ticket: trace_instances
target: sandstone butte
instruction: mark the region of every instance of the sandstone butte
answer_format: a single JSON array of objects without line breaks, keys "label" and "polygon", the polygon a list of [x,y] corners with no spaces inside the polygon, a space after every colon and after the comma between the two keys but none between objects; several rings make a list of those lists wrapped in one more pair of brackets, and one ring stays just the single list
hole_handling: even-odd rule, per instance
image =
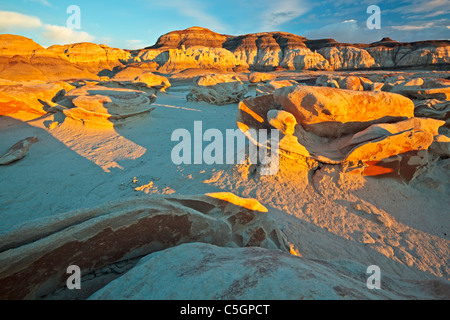
[{"label": "sandstone butte", "polygon": [[166,73],[179,71],[189,68],[216,69],[224,71],[269,71],[279,68],[291,70],[349,70],[406,67],[441,66],[450,63],[450,40],[425,41],[409,43],[400,43],[387,38],[371,44],[357,44],[339,43],[331,39],[309,40],[304,37],[284,32],[266,32],[234,36],[221,34],[199,27],[193,27],[183,30],[173,31],[161,36],[153,46],[137,50],[127,50],[94,43],[80,43],[65,45],[54,45],[46,49],[30,39],[21,36],[6,34],[0,35],[0,78],[12,80],[37,80],[48,81],[78,79],[97,79],[101,76],[112,77],[118,71],[130,66]]}]

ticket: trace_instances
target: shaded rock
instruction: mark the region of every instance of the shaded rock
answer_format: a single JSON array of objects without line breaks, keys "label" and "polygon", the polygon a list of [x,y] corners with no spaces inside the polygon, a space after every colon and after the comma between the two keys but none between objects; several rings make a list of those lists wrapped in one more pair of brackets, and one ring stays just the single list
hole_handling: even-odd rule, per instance
[{"label": "shaded rock", "polygon": [[317,135],[325,137],[338,137],[343,135],[360,131],[375,123],[391,122],[413,117],[414,105],[412,101],[400,95],[383,92],[359,92],[323,87],[301,86],[285,87],[274,92],[274,97],[283,108],[285,110],[293,114],[299,123],[308,131]]},{"label": "shaded rock", "polygon": [[240,101],[248,91],[248,89],[238,77],[232,74],[211,74],[209,75],[199,76],[194,81],[194,85],[191,89],[190,93],[186,97],[188,101],[203,101],[211,104],[220,105],[235,103]]},{"label": "shaded rock", "polygon": [[[132,300],[149,299],[164,300],[168,299],[209,300],[295,300],[396,299],[448,299],[449,283],[444,280],[417,282],[397,278],[388,274],[383,274],[383,283],[390,283],[381,290],[368,290],[364,282],[367,267],[354,262],[313,260],[294,256],[278,250],[270,250],[259,248],[224,248],[202,243],[189,243],[149,255],[141,259],[137,265],[125,275],[109,284],[90,297],[91,300],[128,299]],[[263,312],[261,306],[258,312]]]},{"label": "shaded rock", "polygon": [[13,145],[4,155],[0,157],[0,165],[6,165],[21,159],[25,157],[28,152],[28,151],[32,144],[38,142],[38,138],[36,137],[29,137],[27,138],[22,140]]},{"label": "shaded rock", "polygon": [[440,134],[435,136],[433,141],[429,148],[430,152],[437,155],[446,157],[450,157],[450,138],[447,136]]},{"label": "shaded rock", "polygon": [[273,110],[273,109],[268,111],[267,116],[268,121],[270,125],[277,129],[282,133],[286,135],[291,135],[294,133],[297,122],[295,118],[291,113],[281,110]]},{"label": "shaded rock", "polygon": [[270,249],[279,249],[289,253],[289,247],[276,223],[267,216],[267,209],[254,199],[244,199],[228,193],[214,193],[200,196],[160,196],[152,198],[136,198],[124,201],[109,203],[97,208],[75,211],[16,227],[9,232],[0,236],[0,284],[3,289],[0,293],[1,299],[35,299],[51,293],[64,285],[67,277],[66,270],[69,265],[78,265],[83,276],[121,261],[126,261],[188,242],[204,242],[220,246],[237,247],[258,246]]}]

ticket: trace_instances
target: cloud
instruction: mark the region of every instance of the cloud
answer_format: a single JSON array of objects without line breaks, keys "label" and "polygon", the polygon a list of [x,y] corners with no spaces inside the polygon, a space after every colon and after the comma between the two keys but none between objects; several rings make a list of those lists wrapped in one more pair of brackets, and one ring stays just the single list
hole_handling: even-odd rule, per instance
[{"label": "cloud", "polygon": [[31,0],[32,2],[36,2],[46,6],[51,7],[52,5],[46,0]]},{"label": "cloud", "polygon": [[262,14],[261,21],[263,21],[263,25],[262,29],[269,31],[274,31],[275,28],[300,16],[311,10],[312,7],[310,3],[302,0],[283,0],[273,3],[272,1],[270,2],[274,4]]},{"label": "cloud", "polygon": [[0,11],[0,32],[3,32],[20,29],[29,29],[36,28],[42,26],[42,23],[39,18],[32,16],[25,15],[20,13],[8,11]]},{"label": "cloud", "polygon": [[406,31],[413,31],[426,29],[434,26],[434,22],[429,22],[424,24],[418,25],[407,25],[395,26],[391,26],[391,28],[395,30]]},{"label": "cloud", "polygon": [[45,25],[44,28],[43,37],[55,44],[69,44],[83,42],[91,42],[96,38],[87,32],[74,30],[63,26],[51,25]]},{"label": "cloud", "polygon": [[369,30],[364,21],[364,25],[360,25],[356,20],[352,19],[341,22],[327,25],[320,28],[312,30],[306,31],[304,34],[307,38],[312,39],[317,39],[332,38],[339,42],[348,43],[371,43],[380,40],[382,37],[381,30],[376,29],[372,30]]},{"label": "cloud", "polygon": [[410,1],[413,3],[411,4],[399,7],[390,11],[394,12],[407,13],[426,13],[438,10],[440,9],[443,10],[447,9],[450,5],[450,0],[434,0],[430,1],[426,0],[418,1],[414,0],[416,1]]}]

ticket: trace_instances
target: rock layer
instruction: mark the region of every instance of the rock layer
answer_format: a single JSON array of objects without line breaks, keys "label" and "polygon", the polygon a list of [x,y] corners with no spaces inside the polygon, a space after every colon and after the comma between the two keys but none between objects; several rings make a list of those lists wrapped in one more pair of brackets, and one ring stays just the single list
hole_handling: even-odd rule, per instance
[{"label": "rock layer", "polygon": [[267,216],[266,209],[254,199],[244,199],[228,193],[219,193],[197,196],[174,196],[134,199],[112,203],[93,209],[66,213],[54,218],[19,227],[7,234],[1,235],[0,256],[0,284],[2,288],[0,295],[1,299],[34,299],[44,296],[65,285],[67,268],[70,264],[79,266],[83,275],[117,262],[124,261],[185,243],[194,242],[203,242],[225,247],[243,247],[256,246],[288,252],[289,246],[275,222]]}]

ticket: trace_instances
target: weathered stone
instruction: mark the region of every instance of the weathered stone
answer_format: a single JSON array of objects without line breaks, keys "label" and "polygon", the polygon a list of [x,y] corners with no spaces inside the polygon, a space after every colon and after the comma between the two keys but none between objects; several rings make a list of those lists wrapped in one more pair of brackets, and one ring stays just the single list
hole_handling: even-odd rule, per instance
[{"label": "weathered stone", "polygon": [[230,74],[210,74],[212,75],[199,76],[194,81],[194,85],[191,89],[190,93],[186,97],[188,101],[203,101],[211,104],[220,105],[235,103],[239,102],[244,96],[248,92],[248,88],[243,83],[237,76]]},{"label": "weathered stone", "polygon": [[289,246],[275,222],[268,217],[266,208],[254,199],[244,199],[228,193],[213,193],[199,196],[169,196],[150,198],[138,198],[106,204],[94,209],[75,211],[16,227],[8,233],[0,236],[0,273],[1,299],[36,299],[48,294],[64,286],[67,278],[66,270],[69,265],[78,265],[83,275],[99,270],[118,262],[128,260],[185,243],[194,242],[210,243],[218,246],[237,247],[257,246],[289,252]]},{"label": "weathered stone", "polygon": [[338,137],[343,135],[360,131],[375,123],[391,122],[413,117],[414,105],[412,101],[400,95],[382,92],[358,92],[347,90],[343,90],[325,87],[296,86],[294,87],[284,87],[274,92],[274,97],[283,108],[285,110],[293,114],[299,123],[308,131],[317,135],[325,137]]}]

